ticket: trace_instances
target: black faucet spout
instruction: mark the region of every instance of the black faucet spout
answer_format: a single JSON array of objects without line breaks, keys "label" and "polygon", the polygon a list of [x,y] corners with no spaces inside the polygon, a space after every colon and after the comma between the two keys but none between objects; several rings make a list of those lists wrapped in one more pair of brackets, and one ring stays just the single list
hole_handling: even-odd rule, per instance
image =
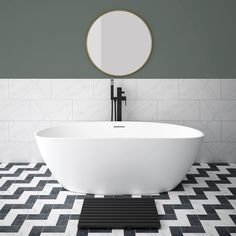
[{"label": "black faucet spout", "polygon": [[124,94],[124,90],[123,92],[121,87],[118,87],[117,90],[117,121],[122,121],[122,101],[125,101],[126,103],[126,96],[121,95]]}]

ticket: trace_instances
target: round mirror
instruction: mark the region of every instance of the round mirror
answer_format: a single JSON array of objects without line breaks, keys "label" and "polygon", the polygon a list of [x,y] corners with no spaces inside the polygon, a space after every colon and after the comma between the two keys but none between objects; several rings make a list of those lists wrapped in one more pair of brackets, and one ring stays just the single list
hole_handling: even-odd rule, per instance
[{"label": "round mirror", "polygon": [[105,14],[98,18],[93,24],[88,32],[87,41],[87,49],[90,58],[96,67],[107,74],[117,76],[123,76],[131,74],[143,67],[151,54],[152,46],[152,37],[149,29],[143,20],[139,17],[131,12],[118,10],[120,11],[112,11]]}]

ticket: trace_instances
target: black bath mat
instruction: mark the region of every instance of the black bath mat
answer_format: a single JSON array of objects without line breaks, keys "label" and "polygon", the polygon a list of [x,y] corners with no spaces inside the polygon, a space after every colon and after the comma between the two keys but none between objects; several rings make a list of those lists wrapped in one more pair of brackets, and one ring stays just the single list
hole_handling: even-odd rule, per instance
[{"label": "black bath mat", "polygon": [[88,198],[84,200],[84,201],[78,224],[78,229],[143,229],[160,229],[160,224],[154,199],[148,198]]}]

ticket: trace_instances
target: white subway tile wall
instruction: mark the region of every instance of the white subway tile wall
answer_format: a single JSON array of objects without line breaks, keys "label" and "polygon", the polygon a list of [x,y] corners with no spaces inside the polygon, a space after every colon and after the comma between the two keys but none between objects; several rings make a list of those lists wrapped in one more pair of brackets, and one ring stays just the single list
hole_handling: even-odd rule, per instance
[{"label": "white subway tile wall", "polygon": [[0,141],[8,141],[8,122],[6,121],[0,121]]},{"label": "white subway tile wall", "polygon": [[0,78],[0,99],[7,99],[8,97],[8,80],[4,79],[1,80]]},{"label": "white subway tile wall", "polygon": [[140,99],[177,99],[178,97],[178,80],[168,79],[139,79],[141,80],[137,80],[137,97]]},{"label": "white subway tile wall", "polygon": [[[115,79],[115,84],[123,87],[126,93],[127,99],[127,106],[124,106],[123,113],[123,119],[129,121],[144,121],[163,122],[184,125],[198,129],[204,132],[205,136],[196,161],[203,162],[236,162],[236,79],[119,79]],[[49,127],[62,124],[66,124],[77,121],[110,120],[110,79],[0,79],[0,162],[34,162],[43,161],[34,139],[34,133],[38,130]]]},{"label": "white subway tile wall", "polygon": [[199,120],[199,101],[195,100],[159,100],[158,103],[158,119],[161,120]]},{"label": "white subway tile wall", "polygon": [[30,108],[31,116],[31,120],[72,120],[72,101],[70,100],[61,100],[57,99],[59,100],[33,100],[32,99]]},{"label": "white subway tile wall", "polygon": [[179,98],[182,99],[220,99],[221,93],[221,88],[220,79],[197,79],[199,80],[193,79],[182,79],[180,80],[179,81]]},{"label": "white subway tile wall", "polygon": [[27,79],[10,79],[9,82],[9,98],[16,99],[46,99],[50,98],[51,92],[50,88],[51,88],[50,84],[50,80]]},{"label": "white subway tile wall", "polygon": [[50,127],[50,121],[10,121],[9,124],[9,141],[12,142],[34,142],[35,138],[34,135],[37,130],[44,129]]},{"label": "white subway tile wall", "polygon": [[222,98],[225,99],[236,99],[236,80],[234,79],[228,79],[226,80],[222,80]]},{"label": "white subway tile wall", "polygon": [[15,120],[30,120],[30,102],[27,100],[16,100],[6,99],[2,100],[1,98],[0,103],[0,120],[8,121]]},{"label": "white subway tile wall", "polygon": [[108,100],[77,100],[73,102],[73,120],[86,121],[90,121],[97,120],[101,121],[102,120],[109,120],[110,116],[110,101]]},{"label": "white subway tile wall", "polygon": [[52,98],[57,99],[93,99],[93,80],[91,79],[55,79],[53,80],[52,81]]},{"label": "white subway tile wall", "polygon": [[157,101],[153,100],[127,100],[127,104],[128,105],[124,106],[123,113],[123,120],[130,121],[157,121],[157,111],[158,107],[157,105]]}]

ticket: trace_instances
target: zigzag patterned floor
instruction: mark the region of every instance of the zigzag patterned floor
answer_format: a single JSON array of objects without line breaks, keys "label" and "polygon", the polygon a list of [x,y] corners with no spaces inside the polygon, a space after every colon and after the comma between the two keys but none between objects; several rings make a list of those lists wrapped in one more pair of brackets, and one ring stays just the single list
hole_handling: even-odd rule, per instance
[{"label": "zigzag patterned floor", "polygon": [[[156,204],[161,222],[161,228],[158,233],[154,231],[122,230],[103,231],[97,232],[77,231],[77,226],[84,197],[104,197],[104,196],[84,195],[77,195],[63,189],[59,183],[52,177],[50,172],[45,164],[41,163],[34,164],[30,163],[0,163],[0,235],[52,235],[80,235],[99,236],[122,235],[126,236],[183,235],[221,235],[225,236],[232,235],[236,235],[236,164],[195,164],[180,185],[174,190],[170,192],[149,196],[130,196],[126,195],[122,197],[151,197],[155,198]],[[106,197],[115,197],[113,196],[105,196]]]}]

